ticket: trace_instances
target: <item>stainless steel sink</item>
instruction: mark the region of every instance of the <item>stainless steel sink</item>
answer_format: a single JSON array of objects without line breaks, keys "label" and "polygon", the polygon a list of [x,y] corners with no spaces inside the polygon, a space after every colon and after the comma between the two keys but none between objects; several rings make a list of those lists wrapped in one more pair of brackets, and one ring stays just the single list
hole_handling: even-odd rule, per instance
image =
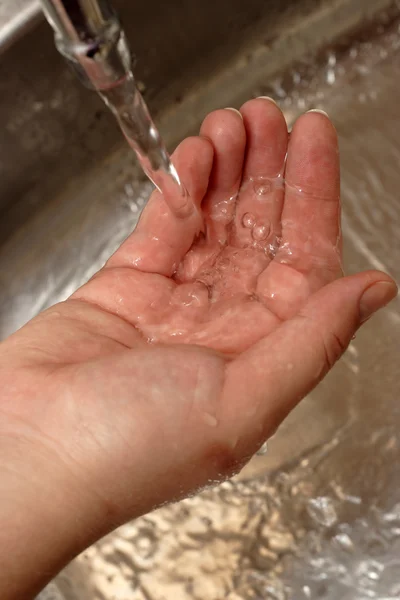
[{"label": "stainless steel sink", "polygon": [[[366,326],[328,379],[292,415],[269,444],[266,455],[256,457],[236,480],[129,524],[80,556],[57,580],[42,598],[141,600],[231,600],[384,599],[400,597],[400,469],[400,304],[398,300]],[[194,131],[207,111],[222,106],[237,106],[248,97],[269,94],[280,102],[290,125],[300,112],[317,106],[329,111],[340,133],[342,155],[345,252],[348,272],[371,267],[385,269],[400,281],[400,106],[397,99],[400,76],[400,3],[388,0],[246,0],[205,0],[201,3],[172,0],[167,4],[156,0],[151,3],[116,2],[137,57],[136,72],[146,98],[170,147]],[[112,119],[95,94],[83,89],[56,53],[48,26],[36,16],[35,2],[19,2],[29,18],[16,20],[13,0],[1,0],[0,11],[0,337],[5,337],[42,309],[66,297],[104,263],[112,251],[131,231],[151,191]]]}]

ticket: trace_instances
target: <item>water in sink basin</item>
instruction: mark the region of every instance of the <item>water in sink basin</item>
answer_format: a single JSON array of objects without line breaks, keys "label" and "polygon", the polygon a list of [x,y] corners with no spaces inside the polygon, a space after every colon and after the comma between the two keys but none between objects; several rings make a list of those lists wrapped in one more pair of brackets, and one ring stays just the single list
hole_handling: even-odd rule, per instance
[{"label": "water in sink basin", "polygon": [[230,481],[171,507],[167,507],[123,527],[87,551],[80,560],[89,574],[93,587],[87,599],[113,600],[176,600],[330,600],[397,600],[400,592],[400,505],[385,511],[370,507],[363,518],[357,518],[350,524],[340,520],[339,513],[344,504],[360,508],[361,498],[345,495],[340,487],[333,486],[330,497],[308,496],[312,490],[310,474],[323,455],[332,450],[333,446],[318,450],[290,472],[280,474],[275,478],[260,477],[250,481]]}]

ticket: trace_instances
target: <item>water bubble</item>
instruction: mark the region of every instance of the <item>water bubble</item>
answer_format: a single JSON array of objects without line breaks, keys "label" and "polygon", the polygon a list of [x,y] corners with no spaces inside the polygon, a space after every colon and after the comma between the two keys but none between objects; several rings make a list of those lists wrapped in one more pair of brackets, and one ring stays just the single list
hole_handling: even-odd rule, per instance
[{"label": "water bubble", "polygon": [[268,257],[271,259],[275,258],[276,255],[279,248],[279,243],[277,242],[273,243],[266,246],[265,251]]},{"label": "water bubble", "polygon": [[348,552],[353,552],[354,550],[354,545],[349,535],[345,533],[338,533],[333,539],[334,543],[340,548]]},{"label": "water bubble", "polygon": [[260,196],[264,196],[270,193],[272,188],[272,183],[268,180],[259,180],[254,182],[254,189],[257,195]]},{"label": "water bubble", "polygon": [[256,224],[256,225],[253,229],[252,235],[253,235],[254,240],[259,241],[261,241],[266,240],[270,232],[270,228],[268,224]]},{"label": "water bubble", "polygon": [[360,580],[362,587],[366,587],[368,589],[370,585],[376,583],[380,579],[384,566],[380,562],[372,560],[367,560],[365,561],[361,561],[359,565],[357,570],[357,574]]},{"label": "water bubble", "polygon": [[252,229],[254,226],[256,221],[255,216],[251,213],[247,213],[243,216],[242,223],[245,228],[247,228]]},{"label": "water bubble", "polygon": [[307,505],[307,511],[311,518],[317,523],[326,527],[332,527],[337,521],[337,516],[335,508],[332,499],[328,497],[318,497],[316,498],[310,499]]},{"label": "water bubble", "polygon": [[382,520],[387,523],[400,522],[400,503],[394,506],[391,510],[391,511],[383,515]]},{"label": "water bubble", "polygon": [[227,200],[223,200],[215,204],[212,208],[211,215],[211,220],[227,224],[233,219],[234,214],[234,210],[235,196]]},{"label": "water bubble", "polygon": [[336,75],[334,69],[328,69],[327,71],[326,80],[328,84],[329,85],[333,85],[336,81]]},{"label": "water bubble", "polygon": [[124,189],[126,196],[128,196],[130,198],[134,197],[135,194],[134,189],[132,183],[129,182],[125,184]]}]

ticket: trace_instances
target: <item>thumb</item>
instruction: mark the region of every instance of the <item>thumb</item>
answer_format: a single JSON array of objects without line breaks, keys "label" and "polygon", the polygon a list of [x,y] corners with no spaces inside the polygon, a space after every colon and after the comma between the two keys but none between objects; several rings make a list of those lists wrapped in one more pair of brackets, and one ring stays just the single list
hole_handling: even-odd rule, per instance
[{"label": "thumb", "polygon": [[261,341],[230,364],[227,370],[222,404],[227,426],[234,431],[240,426],[238,452],[247,455],[254,453],[267,437],[271,435],[297,403],[319,383],[345,351],[358,328],[375,312],[394,299],[397,294],[397,286],[391,278],[381,272],[371,271],[338,280],[325,287],[311,297],[303,309],[292,319],[284,323],[269,336]]}]

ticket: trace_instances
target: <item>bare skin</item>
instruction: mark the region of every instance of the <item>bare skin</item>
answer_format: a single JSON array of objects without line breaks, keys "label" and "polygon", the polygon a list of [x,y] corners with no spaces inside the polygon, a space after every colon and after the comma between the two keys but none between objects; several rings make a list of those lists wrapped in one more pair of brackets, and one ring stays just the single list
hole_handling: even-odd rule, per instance
[{"label": "bare skin", "polygon": [[[117,526],[166,502],[181,498],[212,481],[224,479],[239,470],[296,405],[320,381],[346,349],[358,326],[397,295],[396,285],[387,275],[373,271],[342,279],[340,248],[339,158],[336,133],[328,118],[318,113],[308,114],[298,119],[290,138],[280,109],[264,98],[245,103],[241,116],[230,110],[216,111],[205,119],[199,137],[186,139],[175,153],[174,162],[196,208],[184,218],[173,217],[159,192],[154,193],[134,233],[90,282],[75,293],[69,300],[46,311],[0,345],[1,422],[0,503],[0,595],[3,600],[30,599],[76,554]],[[253,185],[279,183],[260,200]],[[279,176],[285,175],[287,186],[284,191]],[[253,237],[252,226],[261,228]]]}]

